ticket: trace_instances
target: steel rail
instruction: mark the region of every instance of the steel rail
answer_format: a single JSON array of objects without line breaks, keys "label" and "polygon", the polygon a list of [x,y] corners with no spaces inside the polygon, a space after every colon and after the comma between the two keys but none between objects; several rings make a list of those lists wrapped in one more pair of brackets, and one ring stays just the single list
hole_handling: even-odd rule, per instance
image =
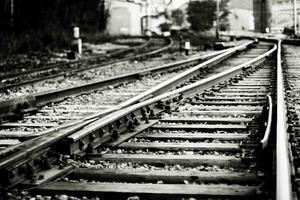
[{"label": "steel rail", "polygon": [[285,102],[284,83],[281,62],[281,40],[278,41],[277,62],[277,125],[276,130],[277,134],[276,141],[276,200],[292,200],[291,177],[291,172],[289,156],[289,148],[287,128],[286,121],[287,123],[287,116],[286,118],[287,112]]},{"label": "steel rail", "polygon": [[[45,77],[28,80],[24,82],[20,82],[5,86],[0,86],[0,91],[6,90],[13,87],[16,87],[35,83],[48,80],[52,80],[55,78],[64,78],[64,76],[77,73],[100,67],[103,67],[114,64],[119,64],[126,61],[133,59],[137,59],[149,56],[154,56],[152,55],[158,54],[168,49],[172,46],[174,42],[171,38],[162,38],[167,41],[167,45],[162,47],[158,49],[136,55],[135,55],[128,57],[119,59],[115,61],[105,62],[107,63],[101,64],[93,64],[84,68],[81,68],[73,70],[68,70],[51,75]],[[70,65],[68,64],[82,63],[86,61],[86,63],[89,59],[88,58],[79,61],[75,61],[70,63],[60,63],[56,65],[61,65],[65,64]],[[97,58],[91,58],[90,60],[94,61],[95,63],[97,60]],[[137,49],[131,48],[131,49],[127,51],[137,51]],[[40,72],[36,70],[32,72],[38,73]],[[50,70],[53,67],[49,67]],[[46,69],[41,70],[44,71],[48,69]],[[141,48],[145,48],[143,47],[138,47]],[[147,44],[149,43],[151,42],[147,42]]]},{"label": "steel rail", "polygon": [[[5,185],[12,185],[16,183],[15,181],[26,175],[22,174],[16,172],[27,167],[27,163],[31,163],[35,160],[39,160],[41,157],[41,155],[46,156],[49,148],[65,139],[70,135],[86,127],[93,122],[100,118],[87,118],[83,120],[79,120],[66,124],[51,129],[51,132],[47,132],[42,136],[29,140],[14,147],[5,150],[11,153],[0,161],[0,174],[2,174],[4,178],[3,179]],[[231,55],[225,51],[224,55],[220,56],[216,59],[212,59],[212,61],[206,63],[207,65],[218,61],[222,61],[225,57]],[[242,45],[231,50],[231,54],[242,49],[245,48],[253,42],[250,42],[246,45]],[[199,65],[201,66],[196,66],[197,70],[206,65]],[[194,73],[196,71],[190,71],[189,75]],[[133,102],[137,101],[139,99],[135,99]],[[11,178],[9,174],[14,175]],[[156,89],[162,89],[160,87]],[[182,76],[178,78],[183,78]],[[156,90],[151,91],[155,92]],[[6,155],[7,153],[3,154]]]},{"label": "steel rail", "polygon": [[[221,52],[215,52],[211,54],[206,55],[205,58],[212,57],[214,57],[213,58],[195,66],[162,83],[126,101],[116,106],[115,106],[108,110],[104,111],[104,113],[99,113],[86,118],[87,119],[91,119],[96,117],[100,117],[117,110],[124,108],[144,99],[144,100],[148,97],[154,97],[164,93],[169,89],[173,88],[177,85],[183,82],[194,75],[197,71],[202,69],[202,68],[217,64],[236,52],[236,51],[241,50],[252,44],[253,42],[251,41],[236,47],[220,51],[225,53],[219,54]],[[176,64],[183,64],[184,61],[181,61]],[[193,60],[195,59],[191,59],[191,61]]]},{"label": "steel rail", "polygon": [[265,149],[268,145],[269,140],[271,131],[272,120],[273,110],[273,106],[272,99],[270,95],[267,95],[268,102],[267,100],[268,106],[268,119],[266,128],[263,139],[260,142],[262,146],[262,149]]},{"label": "steel rail", "polygon": [[[231,52],[231,54],[246,47],[252,43],[249,42],[242,45],[232,48],[212,53],[202,56],[172,63],[157,67],[156,67],[141,71],[127,74],[100,81],[96,81],[86,84],[80,86],[76,86],[59,89],[47,92],[43,92],[32,95],[20,97],[5,101],[0,101],[0,117],[3,118],[13,116],[15,112],[20,112],[16,109],[27,111],[35,110],[38,107],[59,99],[72,95],[77,95],[105,87],[109,85],[119,85],[120,83],[129,81],[135,79],[140,76],[151,73],[159,73],[168,70],[172,70],[183,65],[195,64],[200,61],[208,59],[221,54],[225,55],[224,52]],[[157,90],[153,90],[154,93]],[[193,75],[192,73],[189,74]],[[218,60],[221,61],[221,59]]]},{"label": "steel rail", "polygon": [[[138,77],[152,73],[160,73],[167,70],[172,70],[183,65],[193,64],[193,63],[201,61],[215,56],[220,54],[224,56],[222,60],[225,59],[225,50],[220,52],[215,52],[207,55],[172,63],[161,66],[148,69],[115,77],[108,79],[99,81],[95,81],[81,86],[77,86],[60,89],[54,91],[48,92],[37,93],[34,97],[35,97],[37,102],[36,104],[40,106],[48,103],[59,98],[63,98],[70,95],[76,95],[104,87],[107,87],[107,85],[111,85],[118,84],[125,82],[129,80],[135,79]],[[242,49],[251,44],[250,42],[240,46],[238,47],[240,48],[232,49],[231,54],[235,53],[238,50]],[[190,75],[194,75],[191,72]]]},{"label": "steel rail", "polygon": [[[150,95],[154,96],[153,94],[159,90],[162,90],[168,84],[163,83],[152,89],[143,93],[137,97],[128,100],[128,101],[124,102],[121,104],[96,114],[88,116],[82,120],[76,120],[76,121],[61,125],[51,128],[48,130],[43,131],[39,134],[43,135],[50,134],[48,133],[54,132],[61,131],[66,128],[72,126],[76,125],[85,121],[88,121],[92,119],[96,120],[97,118],[102,117],[108,114],[133,104],[142,99],[146,99],[144,98]],[[236,50],[240,50],[246,47],[251,44],[253,43],[251,42],[248,43],[244,44],[237,47],[226,50],[220,51],[225,54],[223,55],[225,56],[220,55],[216,57],[205,62],[208,65],[216,64],[217,61],[222,61],[223,57],[228,56],[228,55],[227,51],[230,50],[232,54]],[[196,61],[201,58],[205,59],[210,58],[214,56],[219,54],[221,52],[213,52],[215,53],[208,54],[199,58],[195,58],[177,62],[172,64],[168,64],[162,67],[158,67],[158,68],[153,70],[158,70],[158,71],[165,68],[169,68],[175,65],[175,66],[191,62]],[[46,94],[46,97],[33,96],[33,97],[28,96],[28,98],[20,99],[15,103],[20,103],[20,101],[24,101],[31,102],[32,106],[37,104],[41,105],[47,103],[51,97]],[[200,64],[196,66],[195,65],[194,69],[199,69],[206,66],[205,64]],[[7,148],[5,152],[7,151],[11,151],[16,148],[14,147],[10,147],[12,148]],[[193,70],[188,73],[192,75],[195,70]],[[180,74],[177,78],[181,78]],[[2,152],[0,150],[0,156]],[[86,89],[82,91],[86,91]],[[19,145],[23,146],[23,144]]]},{"label": "steel rail", "polygon": [[[140,111],[141,109],[151,105],[153,107],[156,102],[168,99],[174,99],[178,97],[183,93],[187,95],[193,94],[194,92],[198,92],[203,91],[208,88],[241,73],[244,69],[252,65],[263,62],[266,57],[271,55],[277,48],[276,44],[272,49],[265,53],[243,64],[237,66],[233,68],[217,74],[205,79],[199,81],[190,85],[178,89],[161,95],[150,99],[140,103],[130,106],[116,112],[110,114],[92,123],[81,130],[67,137],[70,144],[70,149],[77,149],[77,150],[70,153],[79,153],[77,147],[83,145],[79,145],[80,142],[85,141],[86,145],[87,144],[94,141],[91,141],[89,136],[92,134],[98,133],[100,129],[105,131],[109,130],[108,126],[111,124],[115,125],[118,120],[129,115],[134,112],[137,112],[136,115],[141,115]],[[80,151],[85,151],[86,148],[81,147]],[[106,139],[110,139],[108,136]],[[101,141],[102,143],[106,141]]]},{"label": "steel rail", "polygon": [[[81,58],[83,59],[67,62],[63,62],[51,64],[47,65],[47,66],[36,69],[33,69],[19,72],[9,73],[4,75],[0,75],[0,80],[6,79],[22,75],[25,75],[38,72],[41,70],[43,71],[60,67],[60,65],[66,64],[67,65],[78,63],[85,61],[92,60],[99,60],[97,59],[105,57],[103,56],[94,56],[96,57],[88,58]],[[147,46],[148,46],[151,41],[151,37],[150,39],[146,38],[148,40],[142,44],[124,49],[119,50],[116,52],[115,52],[111,50],[104,56],[116,56],[119,54],[132,51],[136,51],[137,49],[141,49],[146,47]],[[106,65],[110,63],[111,62],[108,62],[104,64]]]},{"label": "steel rail", "polygon": [[[223,32],[219,35],[227,37],[234,37],[242,39],[251,39],[255,38],[262,41],[268,41],[277,43],[279,38],[275,36],[265,34],[257,33],[253,33],[249,34],[245,33],[241,33],[233,32],[229,33],[225,32]],[[290,38],[281,38],[281,43],[284,44],[288,44],[295,45],[299,46],[300,44],[300,39]]]}]

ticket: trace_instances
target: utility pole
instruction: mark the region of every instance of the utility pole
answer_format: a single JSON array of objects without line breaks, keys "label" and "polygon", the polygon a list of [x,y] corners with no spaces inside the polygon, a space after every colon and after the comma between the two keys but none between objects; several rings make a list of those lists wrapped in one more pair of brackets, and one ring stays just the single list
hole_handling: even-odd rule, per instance
[{"label": "utility pole", "polygon": [[105,0],[100,0],[100,18],[99,31],[104,31],[106,27],[106,23],[105,8]]},{"label": "utility pole", "polygon": [[219,39],[219,15],[220,11],[219,4],[220,3],[219,0],[216,0],[216,12],[217,10],[216,17],[217,15],[216,22],[216,38]]},{"label": "utility pole", "polygon": [[149,18],[148,14],[149,15],[148,11],[149,7],[148,0],[145,0],[145,11],[146,15],[145,22],[145,30],[148,30],[149,26],[149,21],[148,16]]},{"label": "utility pole", "polygon": [[10,0],[10,25],[12,29],[14,26],[14,0]]},{"label": "utility pole", "polygon": [[297,4],[296,0],[293,0],[293,7],[294,21],[294,34],[297,35]]}]

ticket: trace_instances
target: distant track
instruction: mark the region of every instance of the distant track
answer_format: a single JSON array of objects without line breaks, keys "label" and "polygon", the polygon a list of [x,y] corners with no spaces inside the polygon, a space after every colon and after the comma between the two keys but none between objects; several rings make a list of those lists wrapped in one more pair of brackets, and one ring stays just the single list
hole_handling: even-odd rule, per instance
[{"label": "distant track", "polygon": [[[101,67],[126,61],[132,59],[136,59],[153,55],[157,54],[166,50],[171,46],[173,42],[168,38],[152,38],[147,42],[137,47],[132,47],[128,49],[122,50],[116,51],[118,52],[109,53],[105,56],[105,60],[103,60],[103,57],[95,57],[83,59],[68,63],[60,63],[54,64],[41,68],[37,68],[17,73],[9,73],[5,75],[0,76],[0,80],[3,82],[0,85],[0,91],[4,91],[14,87],[18,87],[24,85],[32,84],[38,82],[55,79],[66,76],[66,75],[75,74],[83,71]],[[166,44],[161,47],[153,49],[151,46],[151,44],[156,42],[153,40],[162,40]],[[111,61],[112,58],[115,61]]]}]

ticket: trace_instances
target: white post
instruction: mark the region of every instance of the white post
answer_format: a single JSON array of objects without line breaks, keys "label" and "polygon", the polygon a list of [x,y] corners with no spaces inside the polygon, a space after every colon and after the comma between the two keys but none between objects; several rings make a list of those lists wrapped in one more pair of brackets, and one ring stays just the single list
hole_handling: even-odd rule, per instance
[{"label": "white post", "polygon": [[185,53],[188,57],[189,54],[190,46],[190,41],[186,41],[185,44]]},{"label": "white post", "polygon": [[79,27],[74,27],[73,30],[73,41],[72,43],[73,49],[78,53],[79,57],[82,53],[82,41],[80,37],[80,31]]}]

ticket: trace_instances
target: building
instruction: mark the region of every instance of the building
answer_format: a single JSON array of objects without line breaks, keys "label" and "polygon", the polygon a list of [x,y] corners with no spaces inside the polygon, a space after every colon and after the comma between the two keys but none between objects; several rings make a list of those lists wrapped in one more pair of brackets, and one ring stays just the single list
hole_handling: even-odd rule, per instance
[{"label": "building", "polygon": [[107,32],[112,35],[141,35],[142,33],[141,21],[143,10],[143,6],[141,2],[137,1],[112,0],[108,1],[107,0],[108,15],[107,28]]},{"label": "building", "polygon": [[159,33],[160,31],[159,25],[167,22],[165,15],[167,5],[164,0],[149,0],[145,1],[139,0],[111,0],[106,2],[106,6],[108,10],[107,32],[112,35],[140,35],[144,33],[144,31],[148,29]]},{"label": "building", "polygon": [[[289,0],[274,0],[273,3],[272,12],[275,13],[277,13],[272,16],[272,25],[273,29],[277,30],[281,30],[286,27],[290,27],[289,28],[293,27],[294,22],[293,19],[294,19],[293,14],[293,1]],[[299,25],[300,20],[299,16],[300,12],[300,1],[297,1],[297,21]]]},{"label": "building", "polygon": [[254,25],[253,8],[253,4],[252,0],[231,0],[228,5],[229,11],[230,9],[230,15],[229,13],[228,18],[229,30],[234,31],[253,31],[254,29]]}]

